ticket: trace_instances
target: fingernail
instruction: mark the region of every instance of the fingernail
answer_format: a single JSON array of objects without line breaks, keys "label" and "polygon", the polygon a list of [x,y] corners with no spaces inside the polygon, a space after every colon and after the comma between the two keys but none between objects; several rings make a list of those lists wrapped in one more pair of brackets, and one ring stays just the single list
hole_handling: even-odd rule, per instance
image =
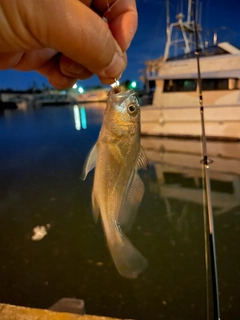
[{"label": "fingernail", "polygon": [[83,68],[82,65],[78,64],[79,63],[72,62],[67,69],[68,72],[79,75],[83,72]]},{"label": "fingernail", "polygon": [[122,72],[116,79],[117,81],[120,80],[121,76],[122,76]]},{"label": "fingernail", "polygon": [[67,89],[68,87],[72,86],[72,82],[75,81],[75,82],[77,81],[69,77],[65,76],[62,76],[57,79],[52,79],[54,80],[49,79],[50,82],[54,87],[63,89]]},{"label": "fingernail", "polygon": [[126,50],[126,52],[129,48],[131,44],[131,42],[129,42],[130,43],[127,43]]},{"label": "fingernail", "polygon": [[120,56],[118,52],[115,52],[115,53],[112,60],[110,64],[106,69],[99,73],[99,76],[104,77],[114,78],[118,78],[120,74],[124,71],[125,67],[126,66],[124,61],[122,57],[123,56]]}]

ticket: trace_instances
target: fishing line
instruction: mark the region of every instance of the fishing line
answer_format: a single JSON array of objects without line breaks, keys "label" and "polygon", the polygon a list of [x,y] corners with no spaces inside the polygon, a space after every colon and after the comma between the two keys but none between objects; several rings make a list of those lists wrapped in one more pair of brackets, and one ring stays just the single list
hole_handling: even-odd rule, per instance
[{"label": "fishing line", "polygon": [[192,0],[193,16],[194,25],[195,41],[196,49],[195,53],[197,62],[197,70],[198,78],[197,78],[199,94],[199,100],[201,120],[202,140],[202,151],[203,157],[202,161],[204,176],[204,196],[205,200],[204,207],[204,227],[205,249],[207,252],[205,250],[206,275],[208,280],[209,271],[211,272],[212,288],[211,286],[212,291],[213,313],[214,320],[220,320],[220,308],[219,295],[218,282],[217,265],[216,250],[214,230],[214,225],[212,205],[211,198],[211,186],[210,181],[209,166],[212,162],[208,157],[207,150],[207,146],[205,129],[204,108],[203,103],[202,88],[202,84],[200,66],[200,59],[199,55],[200,51],[198,35],[198,27],[196,21],[196,11],[195,4],[194,0]]},{"label": "fishing line", "polygon": [[103,15],[103,18],[106,18],[106,16],[112,9],[120,0],[115,0],[110,6],[108,1],[109,0],[105,1],[107,2],[107,9]]}]

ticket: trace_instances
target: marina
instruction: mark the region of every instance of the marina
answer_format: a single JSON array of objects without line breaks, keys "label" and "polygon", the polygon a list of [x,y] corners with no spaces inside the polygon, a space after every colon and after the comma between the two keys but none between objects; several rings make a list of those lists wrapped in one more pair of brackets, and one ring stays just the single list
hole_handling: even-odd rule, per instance
[{"label": "marina", "polygon": [[67,93],[64,89],[60,91],[55,89],[39,90],[37,92],[31,89],[31,92],[24,91],[18,92],[10,91],[6,91],[2,90],[0,93],[0,110],[4,111],[6,109],[14,109],[25,110],[35,108],[39,108],[47,106],[58,106],[71,105],[83,103],[99,103],[106,102],[108,90],[106,88],[102,89],[92,89],[88,91],[81,93],[73,89],[69,89]]},{"label": "marina", "polygon": [[[139,24],[142,35],[135,43],[136,51],[128,55],[130,68],[145,63],[145,69],[139,70],[143,87],[133,78],[115,81],[110,91],[101,85],[84,86],[79,80],[70,89],[58,90],[32,79],[28,90],[1,88],[0,97],[0,320],[63,319],[176,320],[210,320],[239,319],[240,271],[239,267],[240,213],[240,48],[228,38],[222,41],[215,28],[204,39],[201,18],[208,19],[209,3],[187,0],[176,6],[167,0],[161,13],[166,13],[166,43],[162,41],[163,22],[157,33],[158,49],[166,45],[161,57],[153,54],[154,48],[152,22],[161,17],[153,11],[162,7],[162,2],[138,3],[138,7],[144,9]],[[221,1],[212,12],[217,16]],[[172,13],[177,10],[176,19],[172,21]],[[103,133],[93,149],[101,129]],[[106,10],[107,15],[118,0]],[[216,21],[212,15],[210,25]],[[130,89],[136,92],[122,93]],[[141,128],[138,126],[141,112]],[[139,148],[139,136],[143,148]],[[111,102],[106,110],[106,101]],[[228,5],[228,16],[232,8]],[[90,151],[89,161],[85,166]]]}]

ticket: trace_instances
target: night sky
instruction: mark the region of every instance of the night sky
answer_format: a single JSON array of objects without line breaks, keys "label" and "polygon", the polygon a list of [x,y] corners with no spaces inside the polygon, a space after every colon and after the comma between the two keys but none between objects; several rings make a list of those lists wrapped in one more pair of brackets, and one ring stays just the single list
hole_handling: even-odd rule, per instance
[{"label": "night sky", "polygon": [[[144,68],[144,61],[157,58],[163,54],[165,43],[165,25],[166,21],[165,10],[165,0],[137,0],[139,16],[139,26],[135,37],[128,51],[128,66],[122,77],[123,82],[127,79],[140,81],[139,79],[140,73],[138,72]],[[207,35],[212,34],[214,30],[218,30],[219,41],[228,41],[240,47],[240,25],[239,21],[240,9],[240,5],[239,0],[202,0],[202,19],[203,37]],[[49,84],[46,79],[35,72],[18,72],[11,69],[6,71],[0,71],[0,89],[13,88],[11,89],[23,90],[32,86],[34,81],[40,89],[43,84]],[[187,4],[187,0],[172,0],[170,3],[171,22],[175,21],[175,17],[182,7],[186,10]],[[90,80],[78,81],[83,87],[101,84],[97,77],[93,76]]]}]

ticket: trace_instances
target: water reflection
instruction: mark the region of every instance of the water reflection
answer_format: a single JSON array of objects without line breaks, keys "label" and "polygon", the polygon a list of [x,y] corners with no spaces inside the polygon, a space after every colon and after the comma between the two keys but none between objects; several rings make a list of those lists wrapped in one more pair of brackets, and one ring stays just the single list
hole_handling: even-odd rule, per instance
[{"label": "water reflection", "polygon": [[[91,212],[91,204],[92,172],[87,181],[82,182],[80,178],[83,164],[90,149],[97,139],[101,124],[105,104],[95,105],[81,105],[77,107],[45,108],[22,113],[17,111],[0,118],[0,302],[43,308],[47,308],[63,297],[74,297],[85,300],[87,313],[116,317],[144,320],[166,319],[199,320],[206,319],[206,301],[204,257],[201,155],[200,141],[192,141],[142,138],[142,142],[150,162],[150,170],[141,172],[146,190],[136,221],[129,236],[135,245],[149,261],[149,267],[136,281],[129,281],[118,275],[107,248],[101,224],[94,224]],[[239,144],[223,143],[208,143],[209,156],[215,161],[211,166],[211,180],[216,232],[221,308],[223,318],[234,320],[239,318],[239,309],[238,305],[240,274],[239,264],[240,256],[238,246],[240,239],[240,189],[239,185],[240,171],[240,155]],[[51,228],[46,236],[39,241],[32,241],[33,231],[36,226],[46,226],[50,224]],[[85,110],[87,129],[83,130],[81,110]],[[76,123],[81,122],[81,130],[76,130]]]},{"label": "water reflection", "polygon": [[74,105],[73,108],[74,119],[75,123],[75,127],[78,131],[82,129],[87,129],[87,121],[86,112],[84,106],[80,107],[77,106],[79,105]]},{"label": "water reflection", "polygon": [[[200,161],[202,158],[200,141],[192,140],[162,139],[157,138],[143,137],[142,142],[150,163],[149,191],[164,200],[166,216],[173,227],[176,233],[181,234],[186,243],[192,241],[191,229],[195,227],[193,221],[196,213],[202,216],[203,212],[203,179],[202,168]],[[213,160],[210,169],[212,206],[215,219],[216,233],[217,255],[219,270],[220,298],[221,313],[223,317],[227,314],[231,314],[231,319],[237,319],[238,309],[235,303],[236,299],[235,292],[238,291],[235,281],[240,281],[240,276],[238,263],[240,256],[236,251],[236,247],[235,243],[236,239],[240,240],[240,222],[239,218],[240,214],[240,144],[229,142],[208,142],[209,157]],[[196,204],[201,206],[202,210],[193,210],[192,204]],[[198,226],[202,229],[202,224]],[[229,265],[230,260],[233,264]]]},{"label": "water reflection", "polygon": [[[142,144],[145,150],[151,165],[151,169],[156,173],[156,180],[150,181],[150,189],[164,199],[176,199],[188,202],[193,202],[198,204],[202,204],[202,199],[203,195],[202,188],[202,168],[200,164],[201,157],[201,145],[199,141],[193,140],[187,140],[148,138],[142,138]],[[210,171],[211,177],[212,203],[215,214],[222,214],[240,205],[240,144],[228,142],[208,142],[209,157],[213,160]]]},{"label": "water reflection", "polygon": [[76,130],[80,130],[81,128],[81,122],[80,111],[77,105],[74,105],[73,108],[73,112],[74,116],[75,126]]}]

